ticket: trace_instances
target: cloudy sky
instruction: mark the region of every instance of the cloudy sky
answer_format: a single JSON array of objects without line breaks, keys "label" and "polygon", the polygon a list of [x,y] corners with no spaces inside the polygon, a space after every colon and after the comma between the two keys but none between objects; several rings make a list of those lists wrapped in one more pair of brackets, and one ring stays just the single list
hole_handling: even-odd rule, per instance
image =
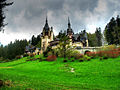
[{"label": "cloudy sky", "polygon": [[47,14],[48,18],[49,26],[53,26],[54,31],[53,29],[55,35],[57,35],[60,30],[66,30],[67,28],[68,17],[69,15],[72,26],[72,30],[73,29],[75,33],[79,32],[84,29],[86,29],[87,32],[91,32],[92,33],[95,31],[96,27],[101,27],[103,31],[105,26],[108,23],[111,18],[111,17],[115,17],[119,14],[120,16],[120,4],[119,6],[120,0],[7,0],[9,1],[13,1],[14,3],[13,5],[6,8],[5,11],[6,17],[5,22],[9,24],[5,27],[5,31],[4,33],[0,32],[0,42],[4,45],[6,45],[11,42],[9,41],[13,41],[16,39],[25,39],[29,40],[32,36],[33,35],[37,35],[41,33],[45,23],[46,16]]}]

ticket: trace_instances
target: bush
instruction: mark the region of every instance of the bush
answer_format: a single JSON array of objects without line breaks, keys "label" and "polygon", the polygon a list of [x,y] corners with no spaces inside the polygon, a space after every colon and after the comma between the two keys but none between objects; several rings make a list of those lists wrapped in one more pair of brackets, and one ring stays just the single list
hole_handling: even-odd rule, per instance
[{"label": "bush", "polygon": [[103,57],[98,58],[101,60],[103,60]]},{"label": "bush", "polygon": [[4,84],[4,81],[2,80],[0,80],[0,86],[1,88]]},{"label": "bush", "polygon": [[84,55],[82,54],[76,54],[75,53],[74,58],[77,59],[83,58]]},{"label": "bush", "polygon": [[91,59],[89,56],[85,55],[83,56],[83,60],[90,61]]},{"label": "bush", "polygon": [[16,59],[20,59],[21,57],[21,55],[17,55],[16,58]]},{"label": "bush", "polygon": [[53,52],[53,49],[51,47],[47,47],[46,51],[43,52],[43,56],[46,57],[48,57],[48,52]]},{"label": "bush", "polygon": [[39,58],[39,62],[43,61],[42,58]]},{"label": "bush", "polygon": [[74,59],[70,61],[72,62],[76,61],[74,60]]},{"label": "bush", "polygon": [[53,55],[53,53],[49,51],[47,54],[49,56]]},{"label": "bush", "polygon": [[35,55],[32,53],[29,54],[30,57],[34,57]]},{"label": "bush", "polygon": [[57,57],[55,55],[51,55],[49,56],[48,56],[46,60],[49,61],[55,61]]},{"label": "bush", "polygon": [[2,57],[0,57],[0,61],[3,61],[5,59]]},{"label": "bush", "polygon": [[48,52],[46,51],[43,52],[44,57],[48,57],[48,54],[47,56]]},{"label": "bush", "polygon": [[5,63],[6,62],[12,61],[9,59],[5,59]]},{"label": "bush", "polygon": [[117,48],[116,45],[106,45],[108,46],[103,46],[101,49],[101,51],[108,51],[113,50]]},{"label": "bush", "polygon": [[119,56],[119,52],[115,49],[114,50],[106,51],[101,51],[96,54],[100,57],[112,58],[115,58]]},{"label": "bush", "polygon": [[82,57],[81,59],[80,57],[79,62],[83,62],[84,61]]},{"label": "bush", "polygon": [[87,52],[86,55],[93,58],[97,57],[97,56],[96,52]]},{"label": "bush", "polygon": [[65,60],[64,58],[63,62],[67,62],[66,58]]},{"label": "bush", "polygon": [[29,56],[26,52],[25,54],[24,52],[23,57],[25,57]]},{"label": "bush", "polygon": [[69,52],[69,56],[71,59],[71,57],[75,58],[76,56],[76,55],[80,54],[80,52],[76,50],[71,50],[71,52]]},{"label": "bush", "polygon": [[103,59],[108,59],[108,57],[103,57]]}]

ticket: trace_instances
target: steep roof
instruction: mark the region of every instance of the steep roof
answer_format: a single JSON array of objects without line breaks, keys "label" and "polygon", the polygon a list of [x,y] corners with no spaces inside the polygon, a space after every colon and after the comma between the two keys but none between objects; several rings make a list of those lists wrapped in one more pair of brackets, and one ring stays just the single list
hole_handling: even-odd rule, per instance
[{"label": "steep roof", "polygon": [[46,18],[46,22],[44,28],[45,32],[48,32],[50,28],[49,27],[47,17]]},{"label": "steep roof", "polygon": [[73,33],[73,29],[72,31],[70,20],[68,16],[68,24],[67,35],[69,33]]}]

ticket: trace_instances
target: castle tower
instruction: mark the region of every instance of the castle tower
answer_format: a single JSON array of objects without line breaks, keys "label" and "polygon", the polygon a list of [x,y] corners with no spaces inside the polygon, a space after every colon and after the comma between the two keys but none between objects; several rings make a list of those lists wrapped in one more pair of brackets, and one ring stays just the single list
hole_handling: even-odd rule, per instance
[{"label": "castle tower", "polygon": [[70,45],[72,45],[72,43],[73,31],[71,27],[71,25],[69,17],[68,18],[68,23],[67,36],[69,37],[70,41]]},{"label": "castle tower", "polygon": [[53,41],[53,27],[51,27],[50,36],[50,40]]},{"label": "castle tower", "polygon": [[42,34],[41,41],[41,52],[45,51],[46,50],[48,46],[50,41],[53,41],[53,28],[50,28],[48,24],[48,20],[46,16],[46,20],[45,25],[43,28],[43,30],[41,34]]},{"label": "castle tower", "polygon": [[87,33],[85,30],[85,35],[84,36],[86,40],[86,47],[88,47],[89,46],[88,42],[88,38]]},{"label": "castle tower", "polygon": [[46,19],[45,25],[43,29],[43,36],[50,36],[50,29],[48,23],[47,16]]},{"label": "castle tower", "polygon": [[67,35],[70,37],[68,38],[72,38],[73,33],[73,29],[72,31],[70,20],[68,16],[68,24]]}]

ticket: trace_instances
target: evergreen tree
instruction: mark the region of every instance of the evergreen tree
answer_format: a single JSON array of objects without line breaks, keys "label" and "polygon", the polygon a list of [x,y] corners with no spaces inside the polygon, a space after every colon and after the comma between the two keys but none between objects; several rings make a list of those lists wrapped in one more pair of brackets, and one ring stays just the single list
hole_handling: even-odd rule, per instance
[{"label": "evergreen tree", "polygon": [[87,37],[88,35],[88,39],[89,45],[91,47],[93,47],[97,46],[97,42],[96,35],[95,33],[91,34],[92,33],[88,33]]},{"label": "evergreen tree", "polygon": [[0,31],[2,31],[4,26],[6,25],[4,22],[5,17],[4,13],[4,9],[5,7],[13,4],[13,2],[9,3],[10,2],[6,2],[9,0],[0,0]]},{"label": "evergreen tree", "polygon": [[31,43],[33,46],[37,45],[37,39],[33,34]]},{"label": "evergreen tree", "polygon": [[58,48],[63,55],[63,56],[65,60],[66,55],[66,51],[71,47],[69,46],[70,42],[68,36],[64,35],[67,33],[64,32],[60,38],[59,45],[59,47]]},{"label": "evergreen tree", "polygon": [[107,25],[106,25],[104,33],[106,40],[108,43],[109,44],[116,44],[116,45],[120,44],[120,21],[119,14],[115,20],[114,16]]},{"label": "evergreen tree", "polygon": [[38,34],[36,38],[33,34],[31,41],[31,44],[34,46],[41,46],[39,45],[38,44],[38,43],[41,44],[41,36],[39,35]]},{"label": "evergreen tree", "polygon": [[101,28],[99,27],[100,28],[96,28],[95,35],[96,33],[96,38],[97,46],[102,46],[102,39]]},{"label": "evergreen tree", "polygon": [[37,45],[40,40],[41,42],[41,38],[39,34],[37,37]]}]

